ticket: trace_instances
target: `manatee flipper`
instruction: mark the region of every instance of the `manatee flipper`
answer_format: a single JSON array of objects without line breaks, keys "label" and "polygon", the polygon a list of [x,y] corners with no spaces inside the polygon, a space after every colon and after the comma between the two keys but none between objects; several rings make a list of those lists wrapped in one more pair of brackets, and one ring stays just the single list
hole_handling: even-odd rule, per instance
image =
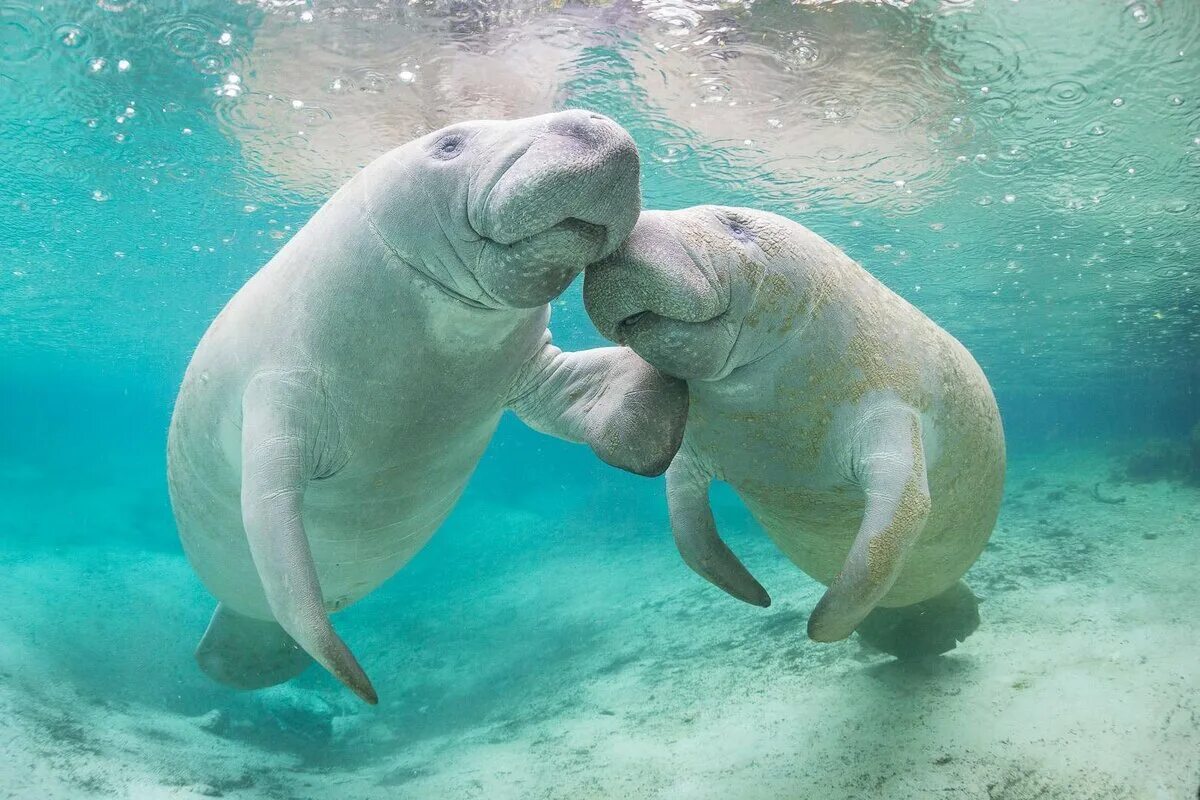
[{"label": "manatee flipper", "polygon": [[923,529],[931,508],[924,458],[920,419],[911,409],[895,409],[866,420],[851,455],[853,470],[866,496],[863,520],[843,567],[815,608],[808,622],[808,635],[814,640],[826,643],[847,638],[891,588],[899,574],[908,551]]},{"label": "manatee flipper", "polygon": [[610,465],[647,477],[663,474],[682,442],[688,404],[687,384],[655,369],[626,347],[605,347],[567,354],[550,343],[548,332],[541,348],[520,373],[506,405],[531,428],[566,440],[588,444],[598,457]]},{"label": "manatee flipper", "polygon": [[313,659],[276,622],[254,619],[233,611],[223,604],[219,604],[195,653],[195,657],[203,672],[217,682],[239,689],[257,689],[277,685],[299,675],[313,663]]},{"label": "manatee flipper", "polygon": [[896,608],[875,607],[855,630],[858,636],[869,645],[902,660],[911,660],[943,654],[952,650],[974,632],[980,624],[979,600],[962,580],[940,594],[913,605]]},{"label": "manatee flipper", "polygon": [[249,547],[269,608],[280,625],[307,653],[367,703],[376,704],[377,696],[364,671],[330,624],[303,520],[303,495],[310,479],[325,472],[330,422],[320,417],[326,412],[314,377],[296,373],[264,373],[252,379],[243,397],[242,466],[241,498],[243,522]]},{"label": "manatee flipper", "polygon": [[709,503],[708,492],[712,477],[701,469],[688,449],[684,448],[676,457],[667,471],[666,481],[670,522],[676,545],[684,561],[692,570],[735,598],[756,606],[769,607],[772,602],[767,592],[721,539]]}]

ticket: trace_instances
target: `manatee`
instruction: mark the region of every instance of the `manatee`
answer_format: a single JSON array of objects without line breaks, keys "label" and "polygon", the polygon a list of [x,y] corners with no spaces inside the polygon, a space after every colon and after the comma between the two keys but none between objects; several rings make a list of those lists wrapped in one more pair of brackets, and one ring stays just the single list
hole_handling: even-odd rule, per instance
[{"label": "manatee", "polygon": [[612,252],[633,228],[640,205],[638,155],[631,137],[611,119],[582,110],[511,121],[476,121],[450,126],[399,147],[372,162],[338,191],[282,249],[236,293],[201,339],[184,376],[169,429],[168,472],[171,499],[184,550],[203,583],[220,602],[195,655],[206,674],[232,687],[255,688],[281,683],[316,661],[369,704],[378,698],[363,669],[332,627],[329,615],[359,600],[394,574],[424,545],[455,504],[506,408],[537,430],[588,446],[609,464],[646,476],[663,473],[682,440],[687,401],[685,383],[664,375],[622,346],[565,354],[551,343],[548,305],[588,264]]},{"label": "manatee", "polygon": [[[677,547],[690,568],[738,599],[766,607],[770,596],[719,537],[707,498],[713,479],[728,483],[779,548],[808,575],[828,587],[809,618],[808,636],[827,643],[848,637],[874,608],[913,607],[915,613],[976,600],[959,580],[984,548],[996,522],[1003,486],[1005,447],[1000,415],[988,381],[972,356],[957,340],[824,239],[787,218],[751,209],[705,206],[670,212],[646,211],[621,249],[585,271],[584,300],[591,319],[608,339],[625,343],[654,366],[688,382],[691,401],[683,446],[667,472],[668,512]],[[969,608],[945,617],[963,639],[978,621]],[[919,606],[949,591],[944,603]]]}]

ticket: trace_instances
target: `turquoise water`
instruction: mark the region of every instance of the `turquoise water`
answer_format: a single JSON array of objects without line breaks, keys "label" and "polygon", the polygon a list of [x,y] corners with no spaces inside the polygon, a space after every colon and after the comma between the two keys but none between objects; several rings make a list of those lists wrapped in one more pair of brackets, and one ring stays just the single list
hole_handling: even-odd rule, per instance
[{"label": "turquoise water", "polygon": [[[1188,436],[1200,419],[1200,3],[1104,0],[848,3],[565,2],[23,2],[0,2],[0,586],[0,797],[383,797],[1196,797],[1200,746],[1194,580],[1200,565],[1200,494]],[[190,658],[213,605],[182,558],[166,492],[163,448],[172,401],[193,347],[224,302],[360,167],[390,147],[461,118],[523,116],[573,106],[609,114],[633,133],[642,154],[645,207],[722,203],[776,210],[822,234],[961,340],[988,374],[1003,412],[1011,459],[1008,495],[992,545],[968,578],[984,598],[983,627],[948,658],[904,669],[854,642],[817,646],[803,635],[818,588],[773,549],[729,491],[716,492],[717,512],[731,544],[774,590],[772,610],[739,607],[683,567],[667,532],[662,481],[635,478],[506,417],[459,507],[429,546],[385,588],[336,619],[384,697],[378,710],[364,709],[317,669],[285,688],[240,696],[207,681]],[[554,305],[553,332],[563,348],[597,346],[575,283]]]}]

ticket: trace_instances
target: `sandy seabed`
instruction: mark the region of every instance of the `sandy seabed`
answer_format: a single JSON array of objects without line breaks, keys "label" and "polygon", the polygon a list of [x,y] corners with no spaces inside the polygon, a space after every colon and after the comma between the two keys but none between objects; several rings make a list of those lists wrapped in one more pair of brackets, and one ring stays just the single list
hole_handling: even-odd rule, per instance
[{"label": "sandy seabed", "polygon": [[[1192,800],[1200,795],[1200,605],[1200,490],[1167,482],[1101,485],[1101,502],[1091,488],[1110,474],[1109,460],[1075,453],[1013,464],[999,528],[967,580],[983,601],[981,629],[949,656],[907,665],[870,651],[856,640],[821,646],[805,639],[805,620],[820,591],[746,524],[728,537],[777,600],[769,611],[739,605],[686,571],[658,525],[597,536],[595,520],[476,505],[459,526],[483,521],[507,547],[469,547],[420,558],[383,590],[336,620],[384,697],[380,707],[368,709],[315,669],[290,685],[239,695],[207,682],[189,658],[212,607],[179,552],[104,544],[105,532],[136,524],[139,500],[104,491],[45,499],[71,506],[96,533],[69,545],[0,544],[0,798],[423,798],[817,799]],[[0,521],[10,532],[30,526],[10,502]],[[24,492],[21,508],[37,507],[18,476],[7,491]]]}]

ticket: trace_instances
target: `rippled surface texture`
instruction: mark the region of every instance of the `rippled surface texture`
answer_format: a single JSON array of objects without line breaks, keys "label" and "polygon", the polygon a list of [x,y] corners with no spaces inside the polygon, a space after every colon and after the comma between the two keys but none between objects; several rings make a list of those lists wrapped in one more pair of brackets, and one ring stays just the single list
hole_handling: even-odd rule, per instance
[{"label": "rippled surface texture", "polygon": [[[8,600],[0,612],[0,712],[16,732],[8,743],[0,723],[0,796],[263,797],[798,797],[821,785],[820,797],[1194,798],[1198,726],[1194,608],[1185,604],[1199,564],[1200,497],[1173,459],[1200,414],[1200,4],[1194,0],[928,0],[883,2],[431,0],[427,2],[0,0],[0,564]],[[380,679],[385,705],[372,717],[349,705],[322,676],[308,675],[293,696],[235,697],[205,682],[189,660],[211,606],[180,556],[163,486],[162,447],[171,401],[193,346],[221,306],[359,168],[394,145],[461,118],[522,116],[567,107],[589,107],[620,120],[639,142],[647,208],[713,203],[759,206],[797,219],[845,250],[967,345],[991,378],[1005,418],[1014,467],[995,545],[972,575],[987,597],[984,626],[958,660],[907,673],[847,645],[819,648],[802,637],[816,589],[776,554],[728,495],[718,509],[739,549],[780,588],[776,608],[758,615],[713,595],[678,564],[665,528],[661,484],[630,478],[507,420],[458,512],[432,546],[386,590],[338,622]],[[554,335],[567,348],[597,344],[575,286],[555,305]]]},{"label": "rippled surface texture", "polygon": [[[645,2],[553,7],[534,3],[198,3],[182,8],[126,0],[98,3],[8,4],[0,7],[3,167],[10,201],[4,204],[3,344],[24,350],[45,347],[176,364],[221,299],[271,254],[329,193],[374,156],[398,142],[463,117],[514,116],[581,104],[613,115],[636,132],[645,156],[647,205],[669,208],[701,201],[757,205],[792,215],[845,248],[972,346],[1001,383],[1078,388],[1081,382],[1104,382],[1117,368],[1165,382],[1193,376],[1199,306],[1193,289],[1200,173],[1200,5],[1190,2],[825,4]],[[585,327],[573,308],[567,326]]]}]

